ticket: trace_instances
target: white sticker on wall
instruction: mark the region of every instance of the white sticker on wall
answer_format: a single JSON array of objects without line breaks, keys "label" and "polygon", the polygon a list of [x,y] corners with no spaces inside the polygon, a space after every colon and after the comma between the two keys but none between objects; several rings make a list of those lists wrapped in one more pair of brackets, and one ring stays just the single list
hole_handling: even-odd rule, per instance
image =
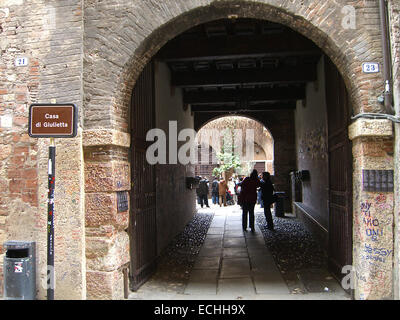
[{"label": "white sticker on wall", "polygon": [[380,71],[379,68],[379,64],[374,62],[367,62],[362,64],[362,68],[364,73],[378,73]]},{"label": "white sticker on wall", "polygon": [[5,128],[11,128],[13,123],[13,119],[11,115],[5,115],[0,117],[0,127]]},{"label": "white sticker on wall", "polygon": [[28,58],[26,57],[17,57],[15,60],[15,66],[19,67],[22,66],[27,66],[28,64]]}]

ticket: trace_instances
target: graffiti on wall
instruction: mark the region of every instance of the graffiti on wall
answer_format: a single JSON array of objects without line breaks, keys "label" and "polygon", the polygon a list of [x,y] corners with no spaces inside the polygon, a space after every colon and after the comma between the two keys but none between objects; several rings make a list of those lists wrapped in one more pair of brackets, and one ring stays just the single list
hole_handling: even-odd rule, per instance
[{"label": "graffiti on wall", "polygon": [[300,156],[303,160],[307,157],[311,157],[313,159],[327,159],[328,155],[328,145],[326,137],[326,126],[320,126],[315,128],[307,130],[304,135],[299,142],[299,150]]},{"label": "graffiti on wall", "polygon": [[392,236],[392,227],[393,193],[366,193],[366,197],[359,204],[359,210],[356,214],[354,222],[355,237],[355,241],[359,244],[356,248],[355,263],[355,276],[361,285],[360,299],[366,299],[371,298],[372,291],[376,294],[380,292],[389,294],[390,290],[388,284],[391,280],[391,268],[393,252],[392,242],[390,240]]}]

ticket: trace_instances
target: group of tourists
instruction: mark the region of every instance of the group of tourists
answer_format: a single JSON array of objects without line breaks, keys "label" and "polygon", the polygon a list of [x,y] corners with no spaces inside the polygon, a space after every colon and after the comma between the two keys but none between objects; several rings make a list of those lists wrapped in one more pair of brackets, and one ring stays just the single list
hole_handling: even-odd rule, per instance
[{"label": "group of tourists", "polygon": [[[232,179],[229,179],[228,182],[223,178],[219,179],[215,177],[211,184],[211,198],[214,205],[226,206],[229,204],[234,204],[234,200],[232,191],[235,189],[235,184]],[[203,209],[203,206],[209,207],[208,201],[209,187],[209,182],[207,177],[203,177],[199,176],[198,178],[200,179],[199,186],[197,189],[198,202]]]},{"label": "group of tourists", "polygon": [[[274,230],[273,220],[270,208],[276,200],[274,193],[274,189],[269,172],[263,172],[259,177],[257,170],[254,169],[249,177],[236,179],[231,178],[227,181],[223,179],[214,178],[211,184],[211,197],[213,205],[226,206],[236,202],[242,207],[242,227],[245,232],[248,225],[253,233],[255,231],[254,222],[255,219],[254,212],[255,205],[258,201],[264,209],[264,213],[267,223],[267,229]],[[209,190],[209,180],[205,177],[198,177],[200,180],[197,190],[198,202],[203,209],[204,205],[209,208],[208,198]]]}]

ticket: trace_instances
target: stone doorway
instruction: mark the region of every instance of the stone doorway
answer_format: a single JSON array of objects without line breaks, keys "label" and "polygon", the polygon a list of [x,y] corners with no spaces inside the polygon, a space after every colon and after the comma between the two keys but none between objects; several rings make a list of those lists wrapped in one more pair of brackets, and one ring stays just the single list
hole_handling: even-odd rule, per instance
[{"label": "stone doorway", "polygon": [[[151,26],[127,47],[131,49],[121,51],[120,56],[124,61],[123,65],[111,63],[108,75],[91,76],[96,74],[88,72],[85,81],[85,91],[88,102],[96,93],[96,83],[109,82],[112,77],[116,84],[104,89],[109,92],[109,100],[101,101],[108,113],[101,121],[105,132],[100,132],[99,122],[88,119],[86,123],[85,138],[85,147],[90,148],[105,144],[110,149],[110,153],[120,156],[124,168],[128,168],[123,174],[129,176],[129,161],[124,157],[129,146],[129,135],[127,135],[127,115],[129,111],[129,102],[133,86],[144,65],[171,39],[196,25],[221,19],[235,20],[239,18],[264,19],[287,26],[309,38],[331,58],[340,72],[348,89],[355,113],[365,110],[381,110],[373,98],[382,87],[372,90],[367,90],[360,85],[366,77],[360,71],[354,72],[360,61],[351,53],[363,37],[369,39],[368,32],[362,28],[358,30],[360,37],[354,37],[354,32],[343,31],[348,37],[349,41],[343,46],[343,33],[339,34],[337,29],[329,26],[334,26],[340,14],[340,9],[337,4],[332,4],[332,9],[338,10],[337,14],[329,16],[319,15],[315,21],[309,17],[314,15],[306,12],[306,8],[278,7],[257,2],[252,3],[236,2],[212,4],[199,7],[188,8],[184,5],[175,12],[168,12],[166,20],[155,27]],[[95,50],[97,40],[87,45],[87,71],[100,70],[101,61],[114,61],[112,55],[113,49],[112,40],[107,45],[110,50],[104,50],[100,59]],[[354,162],[361,164],[368,156],[364,147],[369,141],[363,138],[360,121],[350,133],[351,138],[357,142],[353,147],[353,153],[358,152]],[[101,27],[97,31],[96,19],[88,20],[95,32],[106,33],[100,39],[119,37],[119,43],[125,43],[126,37],[133,37],[124,33],[129,24],[137,24],[137,18],[125,20],[125,24],[111,32]],[[263,119],[265,125],[272,130],[271,123],[287,123],[291,117],[290,111],[275,118],[271,116]],[[108,276],[114,277],[123,263],[117,263],[114,269],[100,270],[88,268],[88,274],[95,275],[97,271],[106,272]],[[355,250],[358,261],[362,259],[361,253],[365,239],[357,235]],[[358,172],[353,174],[355,194],[364,194],[360,182],[360,176]],[[198,128],[210,118],[206,114],[197,116],[192,127]],[[286,169],[285,175],[294,167],[294,163],[284,163],[285,159],[296,159],[285,156],[278,160]],[[366,291],[382,295],[387,295],[376,288],[376,284],[372,279]],[[286,135],[283,139],[295,139],[289,134],[293,131],[291,125],[275,129],[284,131]],[[390,141],[390,134],[387,130],[382,134],[374,132],[370,137],[379,137]],[[114,192],[117,188],[104,186],[104,188],[97,188],[100,193]],[[389,163],[384,153],[379,155],[382,167]],[[384,272],[386,276],[391,272],[385,267],[390,265],[391,258],[385,262]],[[93,101],[88,103],[87,112],[91,113],[91,107],[99,107]],[[369,276],[370,272],[359,264],[358,269]],[[125,262],[130,259],[121,253],[120,262]],[[276,142],[277,147],[285,149],[281,140]],[[241,67],[252,66],[252,61],[247,61]],[[218,34],[220,30],[211,28],[211,33]],[[293,149],[286,149],[283,153],[294,153]],[[107,165],[112,171],[118,164]],[[173,178],[166,176],[167,180],[174,184]],[[137,8],[140,13],[149,9]],[[89,235],[86,240],[90,243],[93,239]],[[363,284],[359,284],[362,292],[365,288]],[[117,233],[124,238],[121,229]],[[86,161],[86,167],[91,167],[90,163]],[[104,19],[105,24],[113,22]],[[391,202],[389,195],[385,200]],[[90,11],[88,16],[96,14]],[[257,103],[250,106],[257,108]],[[253,113],[261,111],[252,109]],[[375,80],[380,81],[378,74]],[[94,40],[89,35],[88,40]],[[246,27],[242,32],[247,33]],[[249,115],[246,111],[242,115]],[[180,85],[178,81],[174,86]],[[391,280],[385,276],[386,281]],[[92,191],[87,189],[87,194]],[[132,13],[127,11],[128,16]]]},{"label": "stone doorway", "polygon": [[[294,171],[308,171],[308,180],[302,179],[303,198],[294,213],[306,221],[317,234],[323,238],[330,258],[335,264],[337,278],[341,278],[340,271],[343,266],[351,263],[351,250],[340,252],[341,248],[352,248],[352,238],[348,234],[348,225],[333,230],[333,226],[342,226],[342,216],[334,213],[333,207],[326,206],[335,198],[329,195],[332,177],[327,174],[329,170],[328,137],[330,119],[336,119],[329,110],[327,101],[332,96],[339,97],[337,101],[343,101],[347,95],[346,91],[329,94],[336,83],[329,82],[330,74],[325,62],[329,60],[313,42],[282,25],[262,20],[248,19],[221,19],[191,28],[168,42],[152,59],[154,88],[145,94],[154,96],[154,128],[169,132],[164,142],[169,145],[165,163],[154,165],[156,185],[154,228],[147,233],[138,227],[138,233],[154,235],[153,242],[131,237],[131,247],[135,246],[136,250],[145,250],[147,243],[156,243],[157,251],[153,251],[153,261],[177,232],[183,228],[194,210],[189,204],[193,199],[194,193],[184,188],[184,180],[193,175],[193,165],[179,163],[171,148],[174,144],[180,130],[196,129],[218,116],[231,114],[244,115],[267,125],[274,137],[275,170],[274,181],[276,191],[284,192],[286,207],[292,208],[289,174]],[[151,109],[150,105],[139,112],[141,105],[132,105],[131,112],[143,118],[132,120],[141,128],[143,121],[149,118],[146,114]],[[348,173],[353,172],[351,159],[338,156],[334,162],[344,164],[340,167]],[[142,170],[143,164],[131,163],[133,175]],[[344,209],[346,220],[351,222],[351,206]],[[350,260],[341,261],[333,254],[350,256]],[[131,99],[140,99],[140,93],[134,91]],[[346,178],[349,183],[343,192],[351,192],[351,182]],[[343,118],[349,118],[346,104],[344,108]],[[132,261],[141,255],[133,250]],[[201,49],[193,50],[195,43],[201,43]],[[138,197],[145,191],[137,190],[134,194]],[[143,242],[143,247],[137,247],[135,241]],[[342,142],[348,142],[348,136],[344,134]],[[131,153],[135,152],[135,143],[131,144]],[[137,134],[133,125],[131,137]],[[131,217],[136,209],[131,205]],[[173,212],[175,220],[169,219]],[[338,72],[337,82],[341,79]],[[347,124],[343,131],[347,133]],[[137,223],[131,220],[131,225]]]}]

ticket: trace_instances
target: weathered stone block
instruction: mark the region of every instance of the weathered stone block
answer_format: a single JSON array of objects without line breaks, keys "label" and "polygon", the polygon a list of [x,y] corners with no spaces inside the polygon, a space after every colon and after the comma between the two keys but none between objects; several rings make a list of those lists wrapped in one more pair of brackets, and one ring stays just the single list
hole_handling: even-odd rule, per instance
[{"label": "weathered stone block", "polygon": [[86,248],[87,268],[88,270],[109,271],[113,271],[117,269],[121,266],[129,262],[130,257],[129,252],[129,235],[124,231],[122,231],[109,238],[86,238]]},{"label": "weathered stone block", "polygon": [[118,300],[123,299],[124,290],[123,275],[122,270],[116,270],[111,272],[93,271],[87,271],[86,275],[87,283],[87,299],[92,300]]},{"label": "weathered stone block", "polygon": [[380,119],[362,119],[360,118],[349,126],[349,137],[351,141],[357,138],[364,137],[391,137],[393,134],[392,123],[390,120]]},{"label": "weathered stone block", "polygon": [[130,147],[130,134],[111,129],[94,129],[90,130],[85,130],[83,133],[83,146],[87,147],[89,146],[108,145],[112,145],[126,147]]},{"label": "weathered stone block", "polygon": [[119,191],[130,190],[130,165],[128,162],[116,161],[112,161],[105,163],[85,163],[85,192],[100,192]]},{"label": "weathered stone block", "polygon": [[122,212],[118,212],[117,207],[117,197],[116,193],[86,193],[86,211],[85,218],[87,227],[94,226],[107,225],[111,224],[119,229],[125,229],[128,227],[129,215],[129,210]]}]

